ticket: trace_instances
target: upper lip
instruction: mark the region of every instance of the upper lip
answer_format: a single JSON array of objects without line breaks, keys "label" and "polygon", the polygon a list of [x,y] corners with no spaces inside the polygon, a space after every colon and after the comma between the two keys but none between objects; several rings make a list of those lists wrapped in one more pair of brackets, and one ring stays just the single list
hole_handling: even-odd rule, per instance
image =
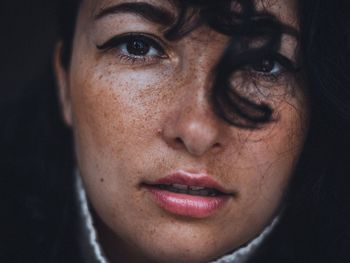
[{"label": "upper lip", "polygon": [[211,188],[216,190],[224,194],[227,194],[232,195],[233,193],[226,189],[217,182],[214,178],[210,176],[205,173],[195,173],[187,172],[180,170],[166,176],[150,183],[146,183],[146,185],[157,185],[166,184],[164,185],[178,184],[190,186],[195,186],[200,187]]}]

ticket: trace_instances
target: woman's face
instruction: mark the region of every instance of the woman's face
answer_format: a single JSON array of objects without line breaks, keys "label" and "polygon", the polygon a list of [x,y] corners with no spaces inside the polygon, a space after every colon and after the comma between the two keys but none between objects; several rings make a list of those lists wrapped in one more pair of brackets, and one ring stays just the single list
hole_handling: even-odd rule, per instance
[{"label": "woman's face", "polygon": [[[65,120],[72,128],[74,133],[77,163],[96,217],[96,223],[101,241],[108,256],[113,259],[117,255],[134,260],[168,262],[201,262],[218,257],[240,246],[260,233],[277,213],[301,151],[307,130],[307,103],[303,91],[291,75],[283,71],[277,62],[267,74],[252,69],[250,80],[257,84],[256,88],[242,91],[255,100],[269,103],[273,109],[275,121],[264,125],[258,129],[248,130],[229,125],[213,112],[209,96],[213,82],[213,71],[230,39],[203,25],[177,41],[169,41],[162,36],[166,26],[157,22],[159,13],[152,9],[153,19],[144,9],[120,6],[124,3],[141,3],[133,0],[84,0],[79,10],[70,67],[66,69],[59,64],[59,51],[55,62]],[[297,28],[295,2],[287,0],[259,1],[257,8],[264,8],[275,15],[283,23]],[[144,0],[148,7],[166,12],[165,18],[177,15],[171,0]],[[291,60],[296,61],[296,39],[284,34],[279,52]]]}]

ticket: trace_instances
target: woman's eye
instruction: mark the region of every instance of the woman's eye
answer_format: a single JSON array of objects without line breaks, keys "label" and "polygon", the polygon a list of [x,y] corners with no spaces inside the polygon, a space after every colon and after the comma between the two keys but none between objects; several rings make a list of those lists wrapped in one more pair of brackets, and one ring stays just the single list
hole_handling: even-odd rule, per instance
[{"label": "woman's eye", "polygon": [[165,52],[163,48],[159,42],[151,37],[146,35],[138,34],[126,34],[128,35],[117,36],[109,40],[105,43],[97,47],[98,49],[103,50],[115,50],[117,54],[120,58],[122,62],[133,62],[131,63],[139,62],[145,64],[151,64],[155,62],[160,59],[167,57]]},{"label": "woman's eye", "polygon": [[267,76],[277,77],[284,71],[284,67],[279,63],[276,61],[272,59],[264,59],[260,61],[251,65],[249,68],[252,71],[259,74]]},{"label": "woman's eye", "polygon": [[161,56],[163,52],[161,52],[160,48],[153,45],[152,44],[150,40],[147,41],[146,39],[142,38],[131,38],[125,43],[120,45],[120,49],[125,53],[136,56],[147,56],[145,55],[152,56]]}]

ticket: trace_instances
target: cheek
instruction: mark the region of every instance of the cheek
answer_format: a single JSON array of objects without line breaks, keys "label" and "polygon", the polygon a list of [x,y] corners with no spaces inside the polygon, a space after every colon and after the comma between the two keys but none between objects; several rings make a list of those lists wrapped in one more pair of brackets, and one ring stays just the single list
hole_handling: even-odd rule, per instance
[{"label": "cheek", "polygon": [[[152,147],[157,139],[157,126],[165,108],[163,101],[171,95],[164,88],[170,82],[166,71],[159,75],[157,71],[136,72],[131,70],[125,71],[113,69],[113,65],[107,65],[108,70],[100,66],[85,68],[81,65],[76,70],[72,69],[71,90],[74,135],[77,160],[80,171],[84,176],[85,185],[90,198],[99,213],[112,222],[125,220],[121,215],[116,216],[116,213],[136,205],[129,200],[137,203],[140,198],[136,192],[131,191],[139,182],[140,175],[144,174],[150,164],[154,163],[157,147]],[[124,202],[115,202],[115,200],[124,200]],[[137,209],[133,212],[137,218]]]},{"label": "cheek", "polygon": [[270,125],[268,129],[257,132],[246,133],[241,131],[239,135],[242,145],[245,145],[237,156],[237,163],[240,163],[240,175],[238,179],[241,191],[242,201],[246,203],[241,207],[250,207],[258,214],[264,215],[279,205],[292,177],[301,152],[303,147],[307,131],[307,111],[305,108],[305,102],[299,98],[295,98],[294,101],[282,102],[277,110],[279,116],[277,121]]},{"label": "cheek", "polygon": [[79,67],[72,67],[71,92],[76,151],[80,167],[88,174],[107,174],[114,170],[126,172],[131,169],[127,166],[137,167],[149,162],[151,154],[144,155],[157,138],[156,134],[168,102],[173,95],[169,85],[172,80],[166,68],[161,71],[154,69],[150,69],[142,71],[121,69],[112,64],[107,65],[101,64],[89,68],[84,66],[94,63],[79,63]]}]

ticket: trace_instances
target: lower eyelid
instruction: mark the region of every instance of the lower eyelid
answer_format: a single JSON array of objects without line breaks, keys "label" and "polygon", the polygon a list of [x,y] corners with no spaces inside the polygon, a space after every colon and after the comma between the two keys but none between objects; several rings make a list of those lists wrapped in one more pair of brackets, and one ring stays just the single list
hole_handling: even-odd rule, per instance
[{"label": "lower eyelid", "polygon": [[122,53],[120,53],[115,57],[122,63],[120,64],[129,65],[136,65],[138,64],[142,66],[142,65],[146,65],[144,66],[155,64],[159,62],[160,58],[155,56],[134,56]]},{"label": "lower eyelid", "polygon": [[138,58],[123,54],[119,54],[118,57],[119,60],[124,64],[135,64],[136,62],[143,63],[141,64],[145,63],[145,59],[144,57]]}]

